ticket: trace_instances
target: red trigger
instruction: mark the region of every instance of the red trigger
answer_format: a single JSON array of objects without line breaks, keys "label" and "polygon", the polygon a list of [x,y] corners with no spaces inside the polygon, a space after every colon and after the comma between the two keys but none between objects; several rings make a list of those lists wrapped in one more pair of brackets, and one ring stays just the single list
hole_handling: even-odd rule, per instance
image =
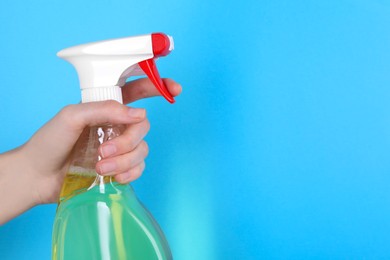
[{"label": "red trigger", "polygon": [[139,62],[138,64],[144,72],[147,75],[154,85],[162,95],[165,99],[171,103],[174,103],[175,101],[173,97],[169,92],[167,88],[163,82],[160,76],[156,66],[155,61],[153,58]]}]

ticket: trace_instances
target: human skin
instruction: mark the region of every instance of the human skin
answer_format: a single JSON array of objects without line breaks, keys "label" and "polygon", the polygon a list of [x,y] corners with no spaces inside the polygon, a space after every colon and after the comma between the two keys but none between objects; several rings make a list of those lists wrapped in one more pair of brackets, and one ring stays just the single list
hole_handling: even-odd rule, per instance
[{"label": "human skin", "polygon": [[[27,210],[39,204],[54,203],[58,201],[61,187],[67,170],[69,166],[69,157],[76,142],[85,128],[105,124],[120,124],[126,126],[124,132],[119,136],[102,144],[98,150],[102,158],[96,165],[97,173],[107,176],[112,176],[120,183],[128,183],[140,177],[145,167],[145,159],[148,153],[148,147],[144,139],[150,128],[145,109],[128,107],[115,101],[102,101],[70,105],[64,108],[55,116],[43,126],[23,145],[0,155],[0,225],[21,214]],[[122,89],[123,99],[125,104],[141,99],[160,95],[151,82],[147,79],[140,79],[127,83]],[[170,93],[175,97],[181,93],[181,86],[173,80],[163,79]]]}]

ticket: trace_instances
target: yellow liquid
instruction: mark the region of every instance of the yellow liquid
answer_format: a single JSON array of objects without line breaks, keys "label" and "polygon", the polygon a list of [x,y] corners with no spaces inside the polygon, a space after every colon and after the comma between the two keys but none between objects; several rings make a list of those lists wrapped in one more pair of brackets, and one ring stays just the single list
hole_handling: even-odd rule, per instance
[{"label": "yellow liquid", "polygon": [[112,182],[111,181],[111,177],[109,176],[105,176],[100,178],[100,180],[99,181],[99,176],[95,174],[77,173],[67,173],[67,174],[64,180],[60,195],[60,202],[61,202],[65,199],[69,199],[74,196],[81,193],[86,191],[93,186],[94,183],[97,184],[101,182],[108,183]]}]

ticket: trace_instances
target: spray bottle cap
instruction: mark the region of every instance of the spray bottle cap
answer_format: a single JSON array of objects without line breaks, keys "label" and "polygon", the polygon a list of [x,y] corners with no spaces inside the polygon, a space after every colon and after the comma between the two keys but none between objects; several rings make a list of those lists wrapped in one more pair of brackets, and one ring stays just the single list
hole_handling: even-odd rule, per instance
[{"label": "spray bottle cap", "polygon": [[170,103],[174,103],[174,99],[163,82],[158,72],[155,62],[156,58],[168,55],[174,48],[173,38],[163,33],[152,33],[152,34],[122,38],[84,44],[62,50],[57,55],[72,64],[75,68],[78,74],[82,93],[82,103],[86,102],[108,100],[116,100],[122,103],[122,94],[120,88],[126,83],[126,79],[133,76],[146,74],[160,92]]}]

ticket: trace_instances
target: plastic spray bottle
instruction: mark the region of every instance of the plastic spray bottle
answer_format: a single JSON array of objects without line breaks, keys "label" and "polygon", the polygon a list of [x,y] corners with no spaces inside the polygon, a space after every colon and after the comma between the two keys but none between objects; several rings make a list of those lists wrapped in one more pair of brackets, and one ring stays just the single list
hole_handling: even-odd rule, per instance
[{"label": "plastic spray bottle", "polygon": [[[59,260],[106,259],[110,260],[135,259],[172,259],[169,246],[159,226],[152,216],[137,199],[130,185],[121,185],[112,178],[98,175],[95,170],[95,165],[99,158],[97,150],[100,144],[121,134],[123,126],[111,125],[103,125],[94,127],[86,128],[74,147],[69,169],[63,184],[57,210],[53,231],[52,258]],[[77,69],[82,93],[82,102],[87,102],[107,100],[115,100],[122,103],[122,96],[120,87],[124,85],[128,77],[146,74],[160,92],[170,103],[175,102],[160,77],[155,64],[155,59],[168,54],[173,50],[173,38],[161,33],[116,39],[81,45],[65,49],[59,52],[58,56],[68,61]]]}]

